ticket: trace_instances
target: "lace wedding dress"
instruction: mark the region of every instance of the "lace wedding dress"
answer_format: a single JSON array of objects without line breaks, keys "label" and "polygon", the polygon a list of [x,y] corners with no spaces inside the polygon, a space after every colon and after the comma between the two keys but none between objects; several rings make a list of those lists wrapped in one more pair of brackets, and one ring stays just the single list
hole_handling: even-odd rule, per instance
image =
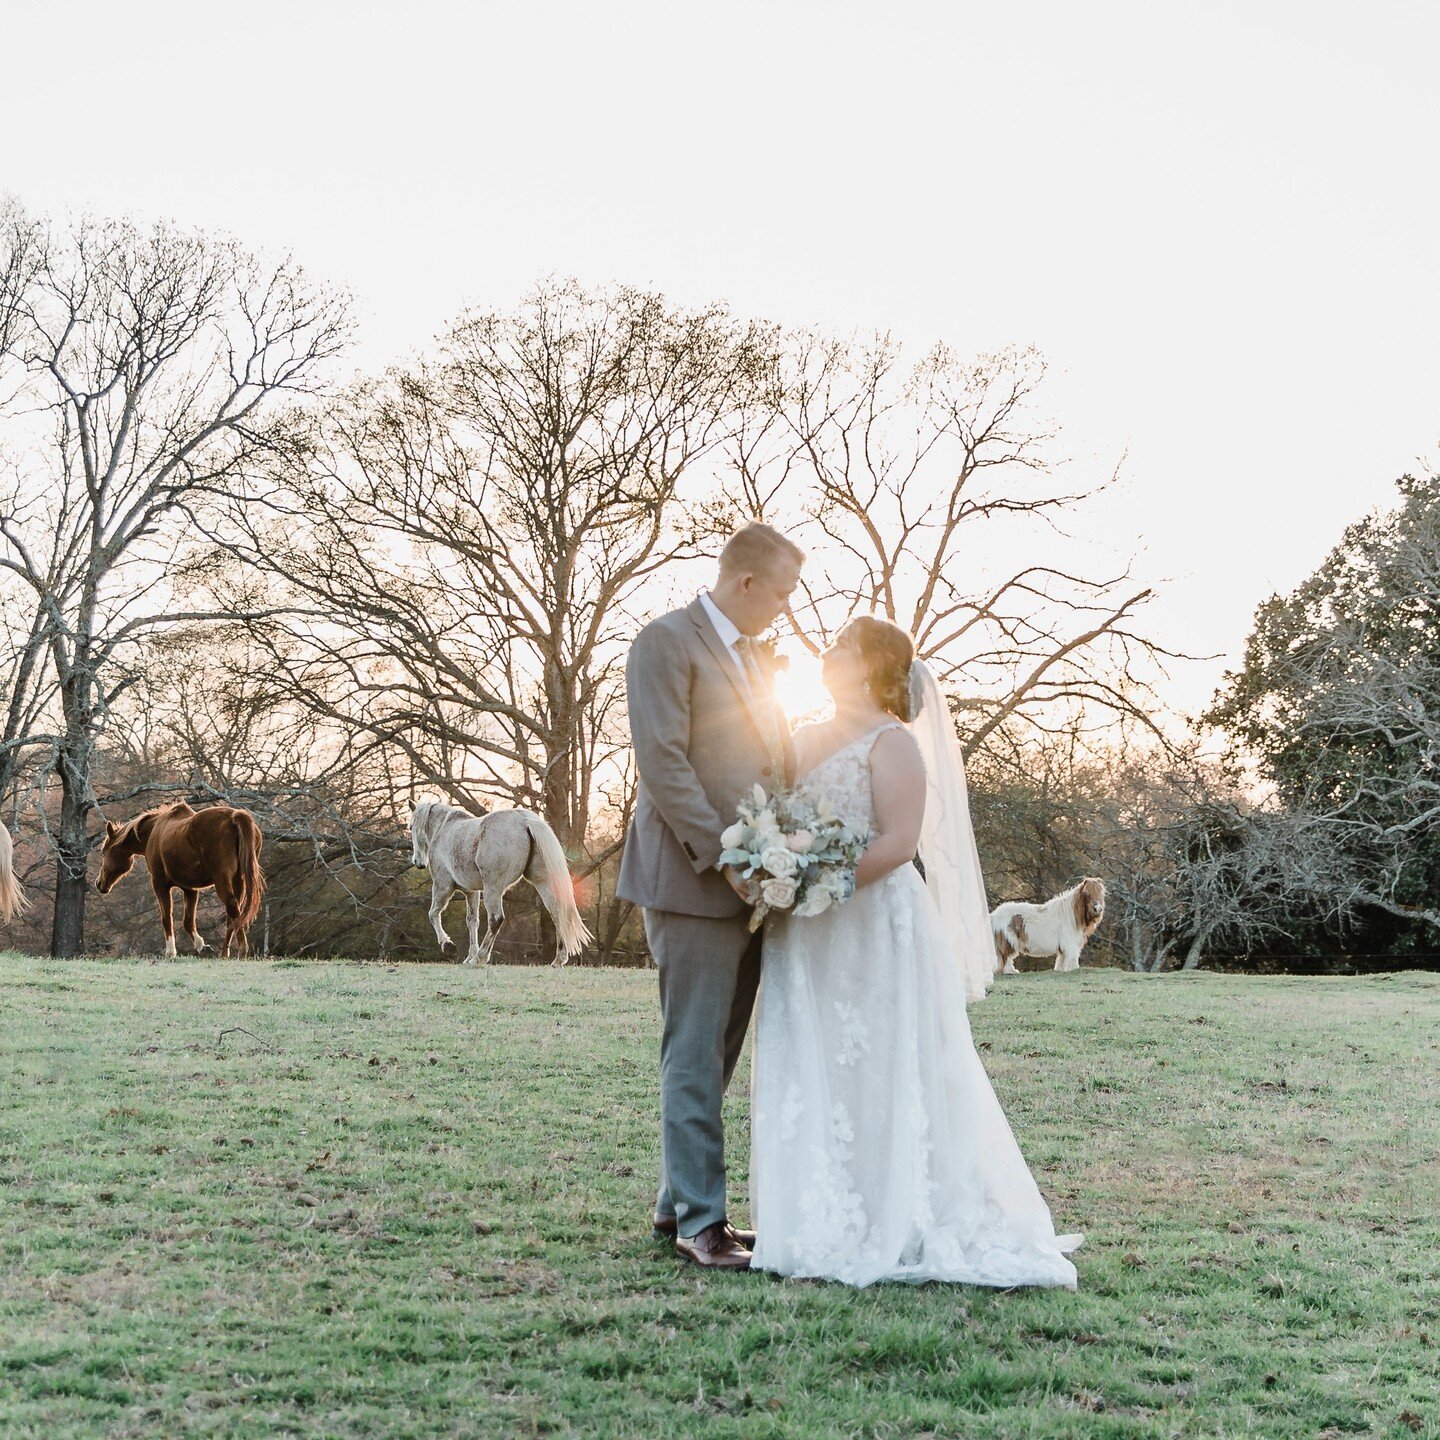
[{"label": "lace wedding dress", "polygon": [[[792,1276],[823,1277],[861,1286],[884,1280],[965,1282],[989,1286],[1076,1286],[1076,1271],[1067,1256],[1082,1237],[1058,1237],[973,1045],[965,1008],[965,982],[926,883],[909,863],[815,918],[772,917],[767,926],[754,1053],[752,1096],[751,1207],[758,1238],[752,1266]],[[891,721],[816,765],[801,782],[857,829],[874,827],[869,752]]]}]

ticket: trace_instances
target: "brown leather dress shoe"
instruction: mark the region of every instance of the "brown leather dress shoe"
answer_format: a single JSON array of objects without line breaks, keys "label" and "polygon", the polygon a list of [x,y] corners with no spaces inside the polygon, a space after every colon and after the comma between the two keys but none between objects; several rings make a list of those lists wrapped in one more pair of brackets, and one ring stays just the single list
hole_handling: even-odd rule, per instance
[{"label": "brown leather dress shoe", "polygon": [[[654,1216],[652,1222],[655,1238],[674,1241],[678,1236],[678,1222],[676,1216]],[[756,1242],[756,1231],[739,1229],[725,1222],[734,1240],[744,1248],[753,1250]]]},{"label": "brown leather dress shoe", "polygon": [[737,1242],[734,1232],[725,1221],[714,1223],[692,1237],[679,1237],[676,1241],[676,1254],[703,1268],[748,1269],[752,1259],[751,1251]]}]

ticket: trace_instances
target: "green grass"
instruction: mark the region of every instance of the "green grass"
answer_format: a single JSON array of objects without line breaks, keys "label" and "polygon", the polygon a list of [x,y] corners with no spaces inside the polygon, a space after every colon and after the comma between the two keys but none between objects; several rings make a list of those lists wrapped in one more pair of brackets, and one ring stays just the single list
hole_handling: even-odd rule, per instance
[{"label": "green grass", "polygon": [[[1440,1434],[1440,1108],[1440,976],[1305,980],[1079,973],[1013,979],[973,1012],[977,1041],[1061,1228],[1085,1230],[1078,1294],[890,1286],[865,1290],[687,1270],[647,1237],[655,1156],[656,1009],[652,976],[633,972],[212,961],[59,963],[0,956],[0,1433],[6,1436],[502,1436],[1264,1437]],[[731,1097],[734,1214],[744,1216],[745,1096]]]}]

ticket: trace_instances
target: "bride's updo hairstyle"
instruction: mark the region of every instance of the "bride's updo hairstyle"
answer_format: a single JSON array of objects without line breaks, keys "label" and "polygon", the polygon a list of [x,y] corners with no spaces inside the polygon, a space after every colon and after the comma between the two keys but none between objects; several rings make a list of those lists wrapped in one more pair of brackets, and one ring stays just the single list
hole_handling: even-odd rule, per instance
[{"label": "bride's updo hairstyle", "polygon": [[847,629],[861,658],[871,696],[876,704],[907,724],[912,718],[910,687],[910,672],[915,656],[914,642],[907,632],[889,621],[875,617],[861,616],[851,621]]}]

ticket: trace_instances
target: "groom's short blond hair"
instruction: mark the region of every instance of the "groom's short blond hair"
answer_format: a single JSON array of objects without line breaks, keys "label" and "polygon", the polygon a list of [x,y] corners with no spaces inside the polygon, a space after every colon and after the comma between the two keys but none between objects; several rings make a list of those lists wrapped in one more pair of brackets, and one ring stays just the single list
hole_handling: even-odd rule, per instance
[{"label": "groom's short blond hair", "polygon": [[719,566],[721,578],[735,574],[772,574],[782,557],[800,565],[805,559],[804,551],[773,527],[763,522],[755,521],[746,525],[731,535],[721,552]]}]

